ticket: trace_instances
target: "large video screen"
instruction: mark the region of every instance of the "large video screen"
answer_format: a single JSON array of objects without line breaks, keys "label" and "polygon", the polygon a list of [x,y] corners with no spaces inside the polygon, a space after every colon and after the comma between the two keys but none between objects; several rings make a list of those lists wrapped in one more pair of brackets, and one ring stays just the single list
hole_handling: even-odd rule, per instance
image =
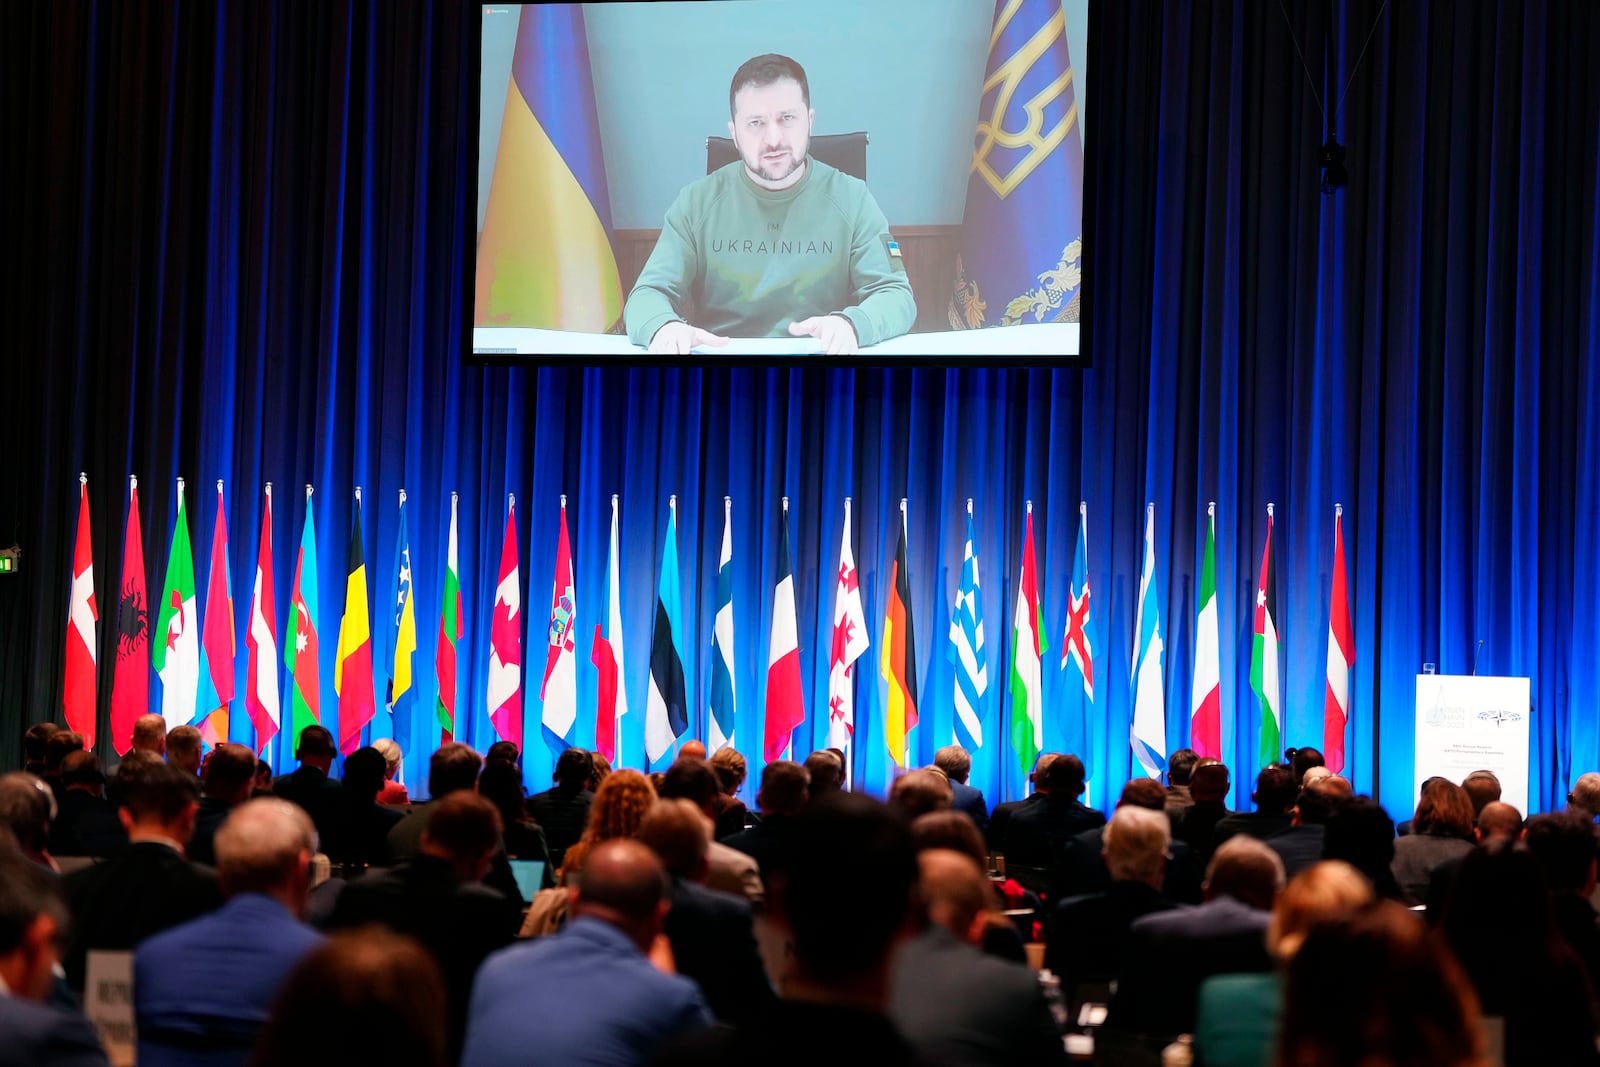
[{"label": "large video screen", "polygon": [[1087,0],[698,0],[675,3],[483,5],[477,233],[472,290],[472,353],[476,359],[808,357],[1014,359],[1079,357]]}]

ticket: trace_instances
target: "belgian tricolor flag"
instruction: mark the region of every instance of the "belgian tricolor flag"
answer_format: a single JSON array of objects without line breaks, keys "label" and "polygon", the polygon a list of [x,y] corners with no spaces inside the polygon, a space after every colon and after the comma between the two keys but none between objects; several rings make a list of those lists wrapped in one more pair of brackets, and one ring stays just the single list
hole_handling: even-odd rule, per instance
[{"label": "belgian tricolor flag", "polygon": [[891,578],[882,636],[880,672],[887,682],[886,732],[888,749],[897,766],[906,766],[906,737],[918,721],[914,631],[907,566],[906,499],[900,502],[901,524],[895,556],[891,569]]},{"label": "belgian tricolor flag", "polygon": [[368,597],[361,528],[361,491],[358,486],[355,500],[344,611],[340,626],[334,688],[339,698],[339,737],[341,753],[348,755],[360,747],[362,729],[375,717],[375,695],[372,670],[372,655]]}]

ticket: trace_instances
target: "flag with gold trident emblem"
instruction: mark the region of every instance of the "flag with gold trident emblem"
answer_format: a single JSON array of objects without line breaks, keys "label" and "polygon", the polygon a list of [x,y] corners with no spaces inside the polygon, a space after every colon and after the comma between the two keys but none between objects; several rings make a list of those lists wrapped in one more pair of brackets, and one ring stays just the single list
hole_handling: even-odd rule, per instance
[{"label": "flag with gold trident emblem", "polygon": [[1028,323],[1078,321],[1082,222],[1083,149],[1074,73],[1068,47],[1064,0],[997,0],[965,205],[963,242],[947,317],[953,330]]}]

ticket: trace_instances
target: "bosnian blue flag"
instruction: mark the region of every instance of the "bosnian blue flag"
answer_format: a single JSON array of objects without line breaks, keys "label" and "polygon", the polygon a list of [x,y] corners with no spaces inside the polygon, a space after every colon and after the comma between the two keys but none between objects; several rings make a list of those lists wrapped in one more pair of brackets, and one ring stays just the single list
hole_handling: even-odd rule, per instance
[{"label": "bosnian blue flag", "polygon": [[1079,313],[1083,172],[1082,136],[1062,0],[997,0],[964,213],[964,235],[948,317],[952,329],[1045,322],[1077,322]]}]

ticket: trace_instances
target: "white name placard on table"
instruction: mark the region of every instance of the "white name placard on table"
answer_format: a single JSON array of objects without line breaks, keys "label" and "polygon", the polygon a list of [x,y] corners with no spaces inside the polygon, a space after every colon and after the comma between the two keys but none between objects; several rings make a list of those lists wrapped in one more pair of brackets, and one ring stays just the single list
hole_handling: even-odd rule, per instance
[{"label": "white name placard on table", "polygon": [[1493,771],[1501,782],[1502,800],[1527,815],[1531,683],[1528,678],[1418,674],[1417,678],[1415,762],[1413,799],[1419,796],[1422,783],[1434,775],[1459,783],[1472,771],[1483,769]]}]

